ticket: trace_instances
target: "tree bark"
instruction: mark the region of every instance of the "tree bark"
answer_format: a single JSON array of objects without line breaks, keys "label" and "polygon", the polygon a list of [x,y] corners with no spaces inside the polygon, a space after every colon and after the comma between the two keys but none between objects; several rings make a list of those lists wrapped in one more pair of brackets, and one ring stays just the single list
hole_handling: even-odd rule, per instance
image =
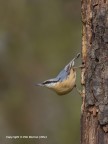
[{"label": "tree bark", "polygon": [[81,119],[81,144],[108,144],[108,0],[83,0],[81,1],[82,19],[82,58],[84,65],[85,63],[85,67],[86,68],[82,69],[82,75],[83,95],[83,101]]}]

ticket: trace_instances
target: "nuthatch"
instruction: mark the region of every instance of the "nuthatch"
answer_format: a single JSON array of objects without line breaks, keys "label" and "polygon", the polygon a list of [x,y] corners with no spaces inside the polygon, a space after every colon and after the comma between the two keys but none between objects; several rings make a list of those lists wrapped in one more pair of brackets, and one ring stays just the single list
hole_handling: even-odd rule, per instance
[{"label": "nuthatch", "polygon": [[58,74],[56,78],[49,79],[41,83],[35,85],[39,86],[43,86],[53,90],[59,95],[64,95],[70,92],[70,90],[71,92],[73,88],[76,87],[76,68],[78,68],[82,66],[76,67],[74,67],[75,63],[75,59],[77,59],[80,55],[80,53],[78,53],[77,56],[70,61],[69,64],[66,65],[62,71]]}]

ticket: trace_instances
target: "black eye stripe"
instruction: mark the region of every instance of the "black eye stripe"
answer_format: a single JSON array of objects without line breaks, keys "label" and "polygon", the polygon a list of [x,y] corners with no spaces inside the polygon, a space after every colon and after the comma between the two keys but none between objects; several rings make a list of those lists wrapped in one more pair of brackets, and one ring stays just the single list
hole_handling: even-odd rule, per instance
[{"label": "black eye stripe", "polygon": [[54,83],[58,82],[59,80],[55,81],[47,81],[43,82],[43,84],[47,84]]}]

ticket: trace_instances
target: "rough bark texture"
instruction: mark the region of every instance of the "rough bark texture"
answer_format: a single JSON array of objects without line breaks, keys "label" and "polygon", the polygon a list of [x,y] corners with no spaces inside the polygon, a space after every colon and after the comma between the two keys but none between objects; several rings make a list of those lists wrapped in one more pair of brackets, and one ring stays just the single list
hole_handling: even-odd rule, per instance
[{"label": "rough bark texture", "polygon": [[82,9],[82,53],[83,63],[85,63],[85,69],[82,70],[82,78],[83,92],[85,93],[83,97],[83,103],[81,121],[81,144],[108,144],[108,0],[83,0],[81,1]]}]

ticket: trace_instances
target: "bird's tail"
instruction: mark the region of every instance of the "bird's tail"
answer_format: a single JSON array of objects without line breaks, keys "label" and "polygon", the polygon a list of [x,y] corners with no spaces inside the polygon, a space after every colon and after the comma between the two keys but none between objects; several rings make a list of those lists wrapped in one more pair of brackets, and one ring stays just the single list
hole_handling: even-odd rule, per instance
[{"label": "bird's tail", "polygon": [[80,53],[79,53],[75,56],[77,57],[75,57],[65,66],[65,70],[67,70],[69,67],[69,69],[73,67],[75,65],[75,61],[78,57],[79,59]]},{"label": "bird's tail", "polygon": [[74,59],[73,57],[73,61],[72,59],[73,63],[78,57],[79,59],[80,54],[79,52]]},{"label": "bird's tail", "polygon": [[69,64],[71,65],[72,68],[75,64],[75,61],[78,57],[79,59],[80,54],[79,52],[76,56],[76,58],[75,56]]}]

